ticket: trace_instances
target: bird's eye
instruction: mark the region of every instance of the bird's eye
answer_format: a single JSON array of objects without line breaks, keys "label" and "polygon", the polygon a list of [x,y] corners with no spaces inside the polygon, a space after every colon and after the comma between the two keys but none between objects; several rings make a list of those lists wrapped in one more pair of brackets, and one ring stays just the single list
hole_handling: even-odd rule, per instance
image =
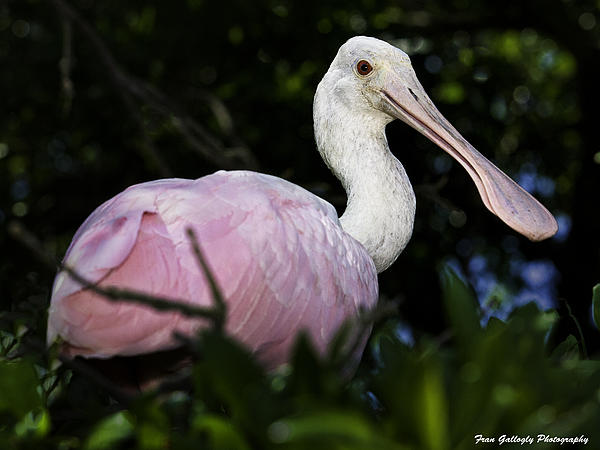
[{"label": "bird's eye", "polygon": [[372,66],[368,61],[364,60],[360,60],[357,64],[356,68],[358,73],[363,76],[365,76],[372,72],[373,68]]}]

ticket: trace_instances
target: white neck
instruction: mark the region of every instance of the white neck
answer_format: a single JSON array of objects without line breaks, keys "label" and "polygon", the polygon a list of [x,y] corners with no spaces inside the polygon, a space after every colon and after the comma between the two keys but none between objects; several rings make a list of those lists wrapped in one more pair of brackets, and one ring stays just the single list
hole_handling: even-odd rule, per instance
[{"label": "white neck", "polygon": [[359,110],[352,108],[352,102],[332,96],[334,87],[328,85],[326,76],[318,87],[314,102],[314,123],[317,146],[325,162],[345,188],[348,198],[347,207],[340,220],[343,228],[364,246],[374,261],[378,272],[382,272],[392,264],[407,244],[412,234],[415,212],[415,196],[407,175],[402,165],[390,152],[385,133],[385,127],[392,119],[383,113],[370,108]]}]

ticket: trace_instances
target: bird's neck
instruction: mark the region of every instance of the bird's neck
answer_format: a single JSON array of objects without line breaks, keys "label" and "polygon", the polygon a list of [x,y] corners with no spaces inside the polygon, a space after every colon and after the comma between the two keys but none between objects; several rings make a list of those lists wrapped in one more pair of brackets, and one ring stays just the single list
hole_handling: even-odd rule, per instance
[{"label": "bird's neck", "polygon": [[315,135],[318,149],[326,163],[345,188],[348,198],[346,210],[340,219],[343,228],[364,246],[374,261],[378,272],[382,272],[392,264],[407,244],[412,234],[415,212],[415,196],[407,175],[402,165],[390,152],[385,133],[385,125],[391,120],[385,115],[360,114],[354,111],[348,111],[345,104],[333,102],[320,85],[314,103],[314,113]]}]

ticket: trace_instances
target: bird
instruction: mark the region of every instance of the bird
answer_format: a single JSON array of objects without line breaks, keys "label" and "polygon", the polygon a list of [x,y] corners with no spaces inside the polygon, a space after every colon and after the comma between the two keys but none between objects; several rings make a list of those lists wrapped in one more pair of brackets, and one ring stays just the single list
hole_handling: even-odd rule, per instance
[{"label": "bird", "polygon": [[[422,87],[405,51],[374,37],[354,36],[341,46],[316,90],[313,106],[314,134],[319,154],[347,192],[347,206],[340,218],[332,205],[302,187],[275,176],[249,171],[220,171],[194,180],[170,178],[142,183],[129,187],[97,208],[77,230],[62,262],[99,287],[114,286],[136,290],[169,299],[184,299],[194,306],[210,306],[213,298],[205,276],[200,271],[185,229],[192,229],[228,308],[224,329],[252,352],[264,367],[270,370],[288,363],[297,333],[306,332],[319,354],[324,354],[341,324],[378,302],[378,276],[399,257],[411,237],[415,215],[415,195],[403,165],[391,152],[385,134],[386,125],[397,118],[420,132],[458,161],[471,176],[485,206],[515,231],[536,242],[556,234],[557,222],[549,211],[469,144],[440,113]],[[176,311],[157,311],[146,305],[110,301],[85,286],[63,270],[55,277],[49,306],[47,340],[49,345],[60,337],[63,355],[93,359],[134,356],[175,349],[182,344],[175,335],[191,336],[208,323],[205,319],[187,317]],[[358,359],[364,350],[364,341],[358,350]]]}]

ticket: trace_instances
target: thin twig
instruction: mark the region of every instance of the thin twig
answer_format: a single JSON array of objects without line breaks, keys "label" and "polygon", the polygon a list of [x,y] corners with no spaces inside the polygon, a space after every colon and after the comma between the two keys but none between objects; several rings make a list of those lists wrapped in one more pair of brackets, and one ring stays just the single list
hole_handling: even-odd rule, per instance
[{"label": "thin twig", "polygon": [[64,18],[62,21],[62,55],[59,64],[59,68],[61,79],[61,87],[63,99],[62,110],[63,115],[67,117],[70,112],[74,95],[74,86],[71,78],[72,56],[72,26],[70,20]]},{"label": "thin twig", "polygon": [[577,319],[573,313],[570,306],[568,301],[564,298],[564,303],[566,307],[568,314],[569,318],[573,321],[577,329],[579,336],[579,344],[581,348],[581,354],[584,359],[590,359],[588,354],[584,336],[583,331]]},{"label": "thin twig", "polygon": [[88,380],[92,382],[105,391],[116,400],[120,403],[126,406],[130,404],[134,397],[134,396],[128,393],[124,390],[113,383],[101,373],[86,364],[79,361],[65,356],[59,355],[58,358],[64,366],[82,375]]},{"label": "thin twig", "polygon": [[215,311],[215,316],[213,317],[214,325],[217,330],[222,331],[224,326],[225,321],[227,314],[227,307],[220,289],[217,282],[212,273],[201,250],[197,239],[195,233],[192,228],[187,228],[186,231],[191,243],[193,251],[200,268],[204,275],[209,285],[214,304],[213,311]]},{"label": "thin twig", "polygon": [[147,294],[143,292],[132,290],[119,288],[114,286],[101,287],[85,278],[79,274],[73,269],[67,265],[61,264],[58,269],[64,271],[73,279],[83,287],[109,300],[127,303],[136,303],[149,306],[158,311],[175,311],[189,317],[200,317],[209,319],[217,322],[222,321],[220,311],[216,311],[215,308],[193,306],[184,300],[167,298]]},{"label": "thin twig", "polygon": [[164,298],[133,290],[119,288],[114,286],[101,287],[82,276],[72,268],[59,262],[45,250],[40,241],[19,222],[13,220],[8,227],[8,231],[11,236],[31,250],[41,262],[53,269],[66,272],[69,276],[83,287],[101,296],[110,301],[142,304],[160,311],[175,311],[189,317],[200,317],[209,319],[218,325],[224,321],[222,309],[218,307],[211,308],[194,306],[184,300],[178,299]]},{"label": "thin twig", "polygon": [[[111,396],[120,403],[127,407],[135,397],[127,392],[113,383],[101,373],[88,365],[78,360],[62,355],[58,355],[57,358],[63,366],[74,371],[82,375],[88,380],[104,390]],[[34,340],[30,339],[24,344],[34,351],[47,357],[54,357],[45,345],[37,339]],[[49,396],[52,391],[48,391]],[[59,373],[56,378],[60,377]]]}]

